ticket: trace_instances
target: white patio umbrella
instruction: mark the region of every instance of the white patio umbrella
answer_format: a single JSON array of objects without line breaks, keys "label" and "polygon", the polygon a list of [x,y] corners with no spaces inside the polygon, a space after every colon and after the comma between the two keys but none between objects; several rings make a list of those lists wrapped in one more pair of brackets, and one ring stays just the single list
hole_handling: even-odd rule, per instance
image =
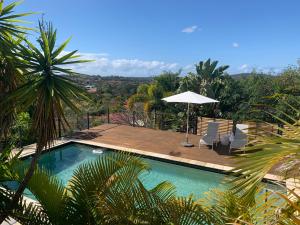
[{"label": "white patio umbrella", "polygon": [[187,124],[186,141],[182,143],[185,147],[191,147],[194,145],[188,142],[189,117],[189,109],[190,104],[198,104],[213,103],[217,103],[218,101],[195,93],[190,91],[189,91],[182,93],[168,97],[161,99],[167,102],[180,103],[186,103],[188,104],[187,111]]}]

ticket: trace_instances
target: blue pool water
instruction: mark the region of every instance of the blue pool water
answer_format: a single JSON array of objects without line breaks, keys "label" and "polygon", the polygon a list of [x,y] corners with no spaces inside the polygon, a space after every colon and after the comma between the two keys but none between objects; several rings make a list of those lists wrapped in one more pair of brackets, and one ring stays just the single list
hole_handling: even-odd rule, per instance
[{"label": "blue pool water", "polygon": [[[224,177],[224,175],[216,173],[178,165],[145,158],[144,160],[149,163],[151,167],[151,171],[142,175],[141,179],[147,188],[151,188],[163,181],[171,181],[176,187],[178,197],[179,196],[187,196],[193,193],[196,198],[203,197],[203,194],[213,188],[219,187]],[[63,146],[42,155],[39,161],[39,166],[46,168],[50,171],[62,181],[65,186],[72,176],[73,172],[80,164],[95,160],[105,154],[117,154],[113,152],[105,149],[103,154],[96,154],[92,152],[95,148],[90,146],[77,144],[69,144],[64,146]]]}]

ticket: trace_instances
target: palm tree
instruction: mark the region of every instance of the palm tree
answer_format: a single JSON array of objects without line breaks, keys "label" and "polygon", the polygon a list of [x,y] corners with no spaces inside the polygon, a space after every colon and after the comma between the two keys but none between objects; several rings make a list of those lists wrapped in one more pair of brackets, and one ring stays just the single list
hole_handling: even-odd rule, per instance
[{"label": "palm tree", "polygon": [[[174,186],[167,182],[162,182],[150,190],[146,189],[139,177],[150,170],[149,165],[144,161],[137,157],[126,154],[106,154],[95,161],[84,164],[77,168],[69,182],[67,187],[64,187],[56,177],[43,170],[37,169],[32,178],[28,184],[28,188],[34,195],[39,202],[38,208],[31,211],[29,215],[22,218],[14,216],[14,218],[23,224],[28,224],[32,225],[37,224],[54,224],[56,225],[65,224],[73,225],[82,224],[116,225],[121,224],[178,224],[191,225],[202,224],[222,224],[215,217],[211,211],[207,211],[191,197],[183,198],[176,197]],[[33,215],[37,215],[37,211],[39,213],[37,222],[31,219]],[[22,179],[22,174],[19,173],[20,179]]]},{"label": "palm tree", "polygon": [[[245,150],[246,154],[239,160],[238,165],[234,171],[235,178],[231,180],[232,188],[232,192],[240,195],[241,198],[245,199],[244,203],[247,207],[256,204],[256,198],[254,197],[263,184],[262,181],[266,174],[270,172],[275,173],[279,176],[281,176],[283,181],[290,179],[295,182],[299,189],[299,183],[300,177],[299,173],[300,157],[300,120],[282,111],[272,109],[271,112],[266,112],[279,122],[284,124],[284,128],[278,127],[282,134],[272,133],[262,130],[255,138]],[[300,220],[297,216],[300,212],[300,197],[295,190],[296,186],[293,188],[289,188],[283,187],[284,191],[272,191],[281,200],[276,203],[273,203],[272,206],[266,204],[261,206],[268,210],[273,209],[273,216],[274,224],[299,224]],[[290,114],[300,115],[300,111],[292,105],[283,100],[282,102],[291,113]],[[282,115],[282,117],[276,116],[275,112]],[[282,119],[283,116],[289,120]],[[294,101],[298,101],[295,97]]]},{"label": "palm tree", "polygon": [[[22,39],[22,36],[29,28],[18,25],[23,22],[20,18],[30,15],[32,13],[14,14],[13,12],[15,7],[19,5],[22,2],[14,2],[4,7],[2,0],[0,2],[0,102],[7,98],[7,94],[16,89],[23,77],[21,71],[17,69],[16,64],[17,58],[15,57],[16,45],[17,47]],[[4,140],[5,144],[6,144],[10,129],[15,119],[15,111],[12,110],[8,111],[2,109],[0,113],[0,122],[1,126],[0,133],[0,140]],[[16,105],[12,102],[8,103],[10,107],[15,109]]]},{"label": "palm tree", "polygon": [[154,112],[154,126],[156,126],[157,122],[157,111],[161,109],[164,103],[163,103],[162,99],[165,94],[164,90],[158,82],[159,81],[156,81],[150,84],[143,84],[138,87],[137,92],[137,93],[133,95],[129,98],[127,103],[130,110],[132,110],[134,107],[136,103],[143,103],[144,113],[146,113],[148,117],[151,112]]},{"label": "palm tree", "polygon": [[[9,189],[6,185],[8,181],[14,181],[18,180],[19,176],[18,172],[17,172],[16,168],[18,168],[20,164],[19,156],[21,152],[12,157],[11,157],[11,150],[9,147],[4,149],[0,155],[0,200],[1,204],[0,211],[0,215],[7,213],[7,208],[4,206],[9,204],[13,196],[14,192]],[[14,208],[14,209],[9,212],[9,216],[17,220],[25,220],[26,217],[26,222],[30,220],[34,224],[44,224],[45,220],[44,220],[40,211],[37,205],[30,203],[21,197]]]},{"label": "palm tree", "polygon": [[[246,150],[251,151],[256,150],[256,153],[250,153],[241,162],[241,166],[236,168],[237,177],[229,180],[234,186],[229,189],[211,191],[206,198],[197,200],[190,198],[176,198],[175,189],[170,183],[166,182],[159,184],[151,190],[147,190],[139,179],[140,175],[150,169],[148,165],[140,159],[126,154],[106,154],[95,162],[82,165],[75,172],[67,187],[63,187],[57,179],[47,172],[42,170],[36,170],[27,187],[32,192],[39,202],[40,206],[31,205],[26,208],[24,203],[20,201],[17,208],[12,211],[12,217],[16,219],[23,224],[223,224],[227,223],[234,224],[299,224],[299,212],[300,198],[294,190],[289,190],[289,194],[275,190],[264,192],[263,177],[270,169],[279,162],[283,163],[278,171],[283,172],[286,178],[294,178],[299,179],[299,120],[295,119],[293,123],[284,122],[290,129],[282,129],[284,136],[262,134],[256,140],[255,145]],[[15,179],[21,181],[26,174],[16,170],[5,161],[4,165],[14,172],[6,173],[7,169],[1,170],[2,181]],[[25,210],[29,215],[22,214]],[[287,105],[293,110],[300,111]]]},{"label": "palm tree", "polygon": [[[192,91],[211,98],[216,99],[219,97],[220,90],[222,90],[226,84],[225,72],[229,67],[228,65],[217,67],[218,61],[212,61],[209,59],[205,61],[201,61],[195,65],[196,69],[196,73],[191,72],[181,79],[179,83],[179,87],[177,92]],[[208,116],[215,116],[216,112],[216,106],[215,104],[208,106],[203,108],[201,114]],[[197,112],[199,110],[199,106],[194,106],[194,108]]]},{"label": "palm tree", "polygon": [[226,70],[230,67],[228,65],[217,67],[218,61],[212,61],[211,63],[211,59],[206,60],[208,61],[201,61],[197,64],[196,65],[196,72],[201,82],[200,87],[200,94],[202,94],[212,98],[215,98],[215,85],[221,81],[225,71]]},{"label": "palm tree", "polygon": [[[211,63],[211,59],[209,59],[205,61],[200,61],[196,66],[196,74],[197,80],[199,80],[200,85],[199,89],[199,93],[214,99],[217,99],[220,88],[221,90],[224,86],[224,73],[229,67],[228,65],[217,67],[218,61],[212,61]],[[204,114],[215,117],[217,112],[216,111],[216,103],[204,108]]]},{"label": "palm tree", "polygon": [[[40,22],[39,25],[40,38],[38,40],[39,48],[35,47],[31,42],[25,40],[26,45],[19,45],[16,54],[19,60],[17,66],[23,71],[27,81],[10,94],[7,102],[13,99],[16,105],[21,106],[23,110],[34,107],[32,129],[36,137],[37,148],[27,172],[14,195],[8,209],[10,210],[17,204],[33,173],[39,156],[44,148],[50,147],[57,136],[57,125],[56,120],[61,121],[63,126],[68,125],[64,115],[63,104],[64,104],[76,112],[79,110],[73,101],[88,100],[83,90],[75,85],[67,78],[61,74],[69,75],[72,74],[72,70],[62,67],[69,64],[88,62],[84,60],[78,60],[79,55],[75,55],[77,51],[73,51],[64,55],[61,54],[71,39],[69,39],[56,48],[56,32],[50,23],[46,25]],[[7,215],[7,214],[0,215],[0,224]],[[3,105],[9,106],[5,100]]]},{"label": "palm tree", "polygon": [[11,48],[14,48],[15,44],[11,42],[12,38],[19,38],[23,34],[27,33],[25,32],[32,29],[22,26],[18,25],[21,23],[25,23],[26,22],[20,19],[20,18],[33,14],[31,13],[14,14],[14,11],[15,7],[22,3],[20,2],[22,1],[17,2],[13,2],[10,4],[4,7],[4,0],[0,0],[0,51],[2,55],[5,51],[11,51]]}]

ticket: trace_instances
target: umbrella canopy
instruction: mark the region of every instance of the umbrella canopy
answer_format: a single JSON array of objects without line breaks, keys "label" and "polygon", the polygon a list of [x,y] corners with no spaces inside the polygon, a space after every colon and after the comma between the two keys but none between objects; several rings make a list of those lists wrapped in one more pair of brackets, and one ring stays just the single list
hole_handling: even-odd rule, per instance
[{"label": "umbrella canopy", "polygon": [[218,102],[218,101],[193,92],[189,91],[182,93],[168,97],[161,99],[167,102],[182,103],[202,104],[209,103],[214,103]]},{"label": "umbrella canopy", "polygon": [[189,105],[192,104],[198,104],[213,103],[217,103],[218,101],[201,95],[190,91],[189,91],[182,93],[168,97],[161,99],[167,102],[180,103],[186,103],[188,104],[187,111],[187,124],[186,141],[181,144],[186,147],[191,147],[194,145],[188,142],[189,119]]}]

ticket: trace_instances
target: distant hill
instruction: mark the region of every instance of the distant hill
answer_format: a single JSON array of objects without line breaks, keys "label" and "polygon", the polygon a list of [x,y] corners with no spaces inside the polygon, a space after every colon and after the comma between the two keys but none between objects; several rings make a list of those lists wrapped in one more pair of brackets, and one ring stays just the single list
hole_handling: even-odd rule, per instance
[{"label": "distant hill", "polygon": [[[97,87],[97,94],[106,93],[110,94],[113,97],[121,97],[123,100],[135,93],[137,88],[140,84],[152,82],[154,77],[135,77],[113,76],[106,76],[94,75],[79,74],[70,77],[76,83],[83,87],[88,86]],[[253,73],[239,73],[230,75],[235,79],[242,79],[248,77]],[[271,76],[267,74],[260,73],[256,75],[267,76]]]},{"label": "distant hill", "polygon": [[75,75],[70,77],[68,76],[72,80],[76,83],[83,87],[87,86],[92,86],[97,88],[97,93],[99,94],[103,93],[107,93],[111,95],[112,97],[116,97],[118,96],[124,99],[128,98],[130,96],[135,93],[138,86],[143,83],[150,83],[153,79],[153,77],[134,77],[112,76],[106,76],[94,75],[78,74],[80,75]]}]

